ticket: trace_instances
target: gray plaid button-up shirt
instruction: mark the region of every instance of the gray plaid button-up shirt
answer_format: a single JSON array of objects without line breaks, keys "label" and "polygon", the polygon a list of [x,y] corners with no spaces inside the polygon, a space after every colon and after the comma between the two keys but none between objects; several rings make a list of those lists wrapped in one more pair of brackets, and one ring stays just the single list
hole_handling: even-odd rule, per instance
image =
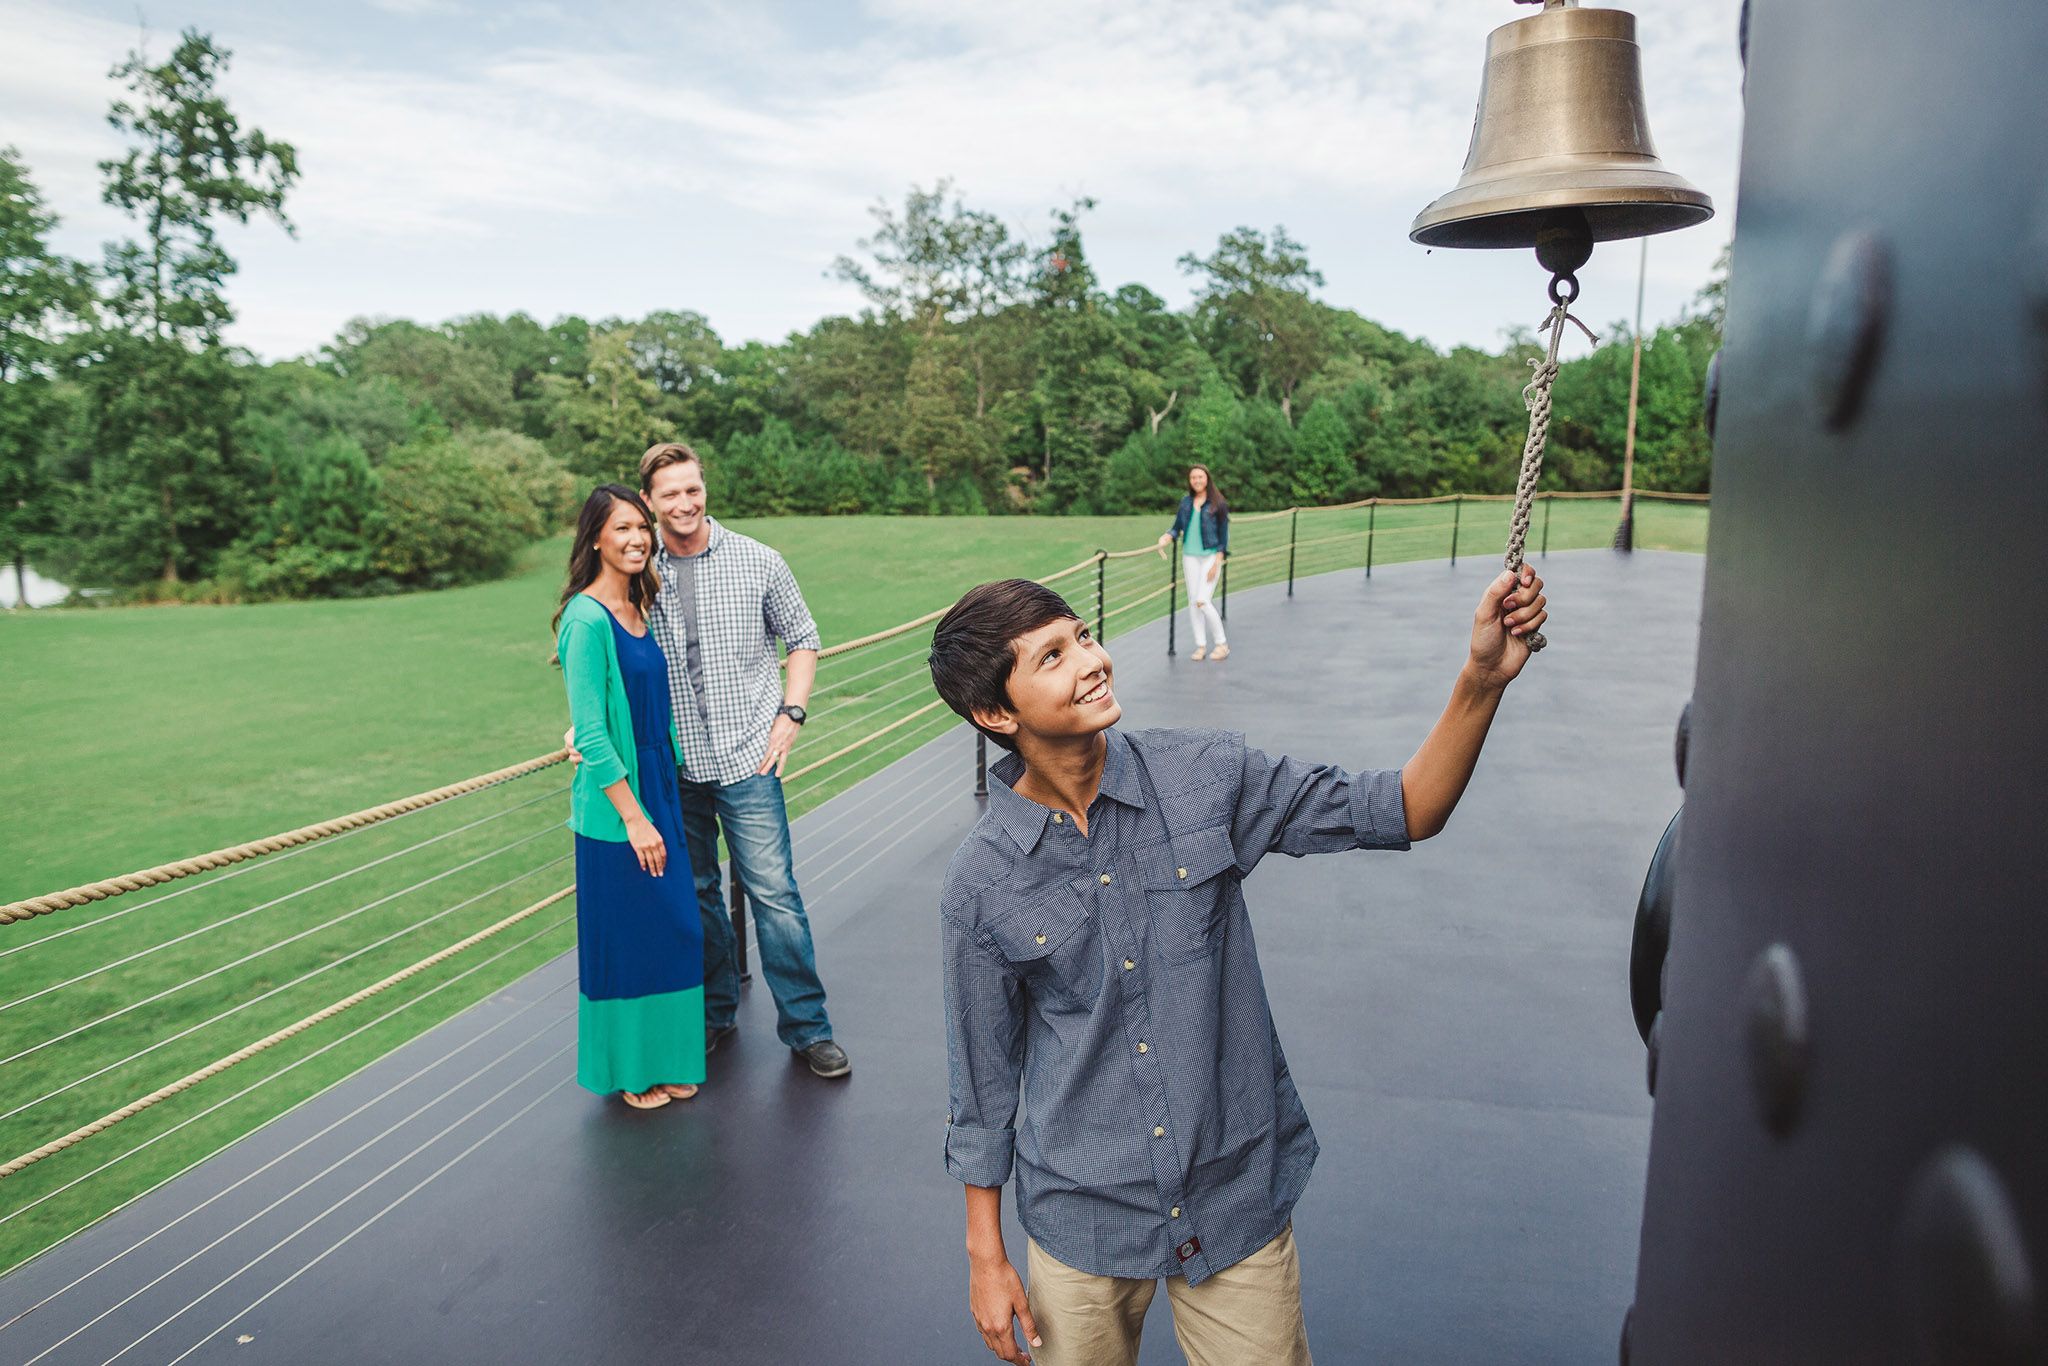
[{"label": "gray plaid button-up shirt", "polygon": [[1019,1217],[1027,1233],[1058,1261],[1091,1274],[1138,1278],[1180,1274],[1195,1284],[1253,1254],[1284,1230],[1319,1150],[1276,1037],[1240,883],[1265,854],[1408,847],[1399,771],[1353,773],[1252,750],[1235,732],[1112,729],[1087,837],[1067,818],[1013,792],[1023,766],[1013,754],[992,768],[988,808],[947,869],[941,911],[950,1104],[944,1154],[950,1174],[971,1186],[998,1187],[1016,1173]]},{"label": "gray plaid button-up shirt", "polygon": [[690,561],[704,689],[702,709],[689,672],[686,614],[680,601],[682,571],[664,545],[655,560],[663,584],[649,615],[651,627],[668,660],[676,732],[689,780],[726,784],[754,776],[766,754],[769,733],[784,695],[776,647],[778,636],[788,650],[819,650],[822,640],[787,564],[776,550],[709,519],[708,547]]}]

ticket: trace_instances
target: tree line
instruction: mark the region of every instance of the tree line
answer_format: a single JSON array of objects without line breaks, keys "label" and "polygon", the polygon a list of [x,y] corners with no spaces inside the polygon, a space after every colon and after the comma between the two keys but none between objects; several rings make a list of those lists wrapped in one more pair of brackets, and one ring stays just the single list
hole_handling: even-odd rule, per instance
[{"label": "tree line", "polygon": [[[640,451],[657,440],[686,439],[706,455],[720,512],[730,515],[1125,513],[1169,506],[1190,463],[1207,464],[1235,506],[1247,510],[1381,497],[1512,490],[1527,418],[1520,394],[1538,347],[1524,331],[1497,352],[1437,348],[1314,297],[1322,277],[1287,230],[1239,228],[1177,263],[1196,288],[1192,307],[1176,310],[1143,285],[1104,286],[1085,252],[1086,198],[1051,212],[1039,241],[965,202],[948,180],[874,207],[872,232],[830,267],[867,305],[775,343],[726,344],[699,313],[661,309],[639,319],[473,315],[438,324],[358,318],[312,357],[264,365],[225,342],[232,260],[216,228],[265,218],[290,233],[286,201],[300,174],[295,147],[240,123],[217,89],[230,54],[189,30],[163,62],[136,51],[110,73],[122,90],[109,111],[126,153],[101,164],[105,197],[136,225],[96,266],[61,258],[48,245],[54,225],[18,152],[0,147],[0,556],[70,581],[157,599],[346,596],[479,581],[507,573],[524,544],[560,528],[584,487],[629,475]],[[1718,339],[1724,267],[1687,315],[1645,337],[1637,447],[1639,486],[1702,492],[1710,475],[1700,391]],[[1625,329],[1561,369],[1544,486],[1561,490],[1619,486],[1630,363]]]}]

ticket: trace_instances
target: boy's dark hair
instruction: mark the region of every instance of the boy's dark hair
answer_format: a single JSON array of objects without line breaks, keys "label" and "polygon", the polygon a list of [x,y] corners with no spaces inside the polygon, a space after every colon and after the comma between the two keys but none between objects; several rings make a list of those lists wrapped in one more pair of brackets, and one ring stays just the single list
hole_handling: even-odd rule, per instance
[{"label": "boy's dark hair", "polygon": [[1020,578],[985,583],[964,594],[941,619],[935,631],[928,661],[935,689],[948,706],[1003,749],[1015,751],[1015,737],[988,731],[974,722],[973,711],[1010,708],[1007,681],[1016,660],[1016,643],[1024,636],[1056,620],[1081,618],[1060,594],[1041,584]]}]

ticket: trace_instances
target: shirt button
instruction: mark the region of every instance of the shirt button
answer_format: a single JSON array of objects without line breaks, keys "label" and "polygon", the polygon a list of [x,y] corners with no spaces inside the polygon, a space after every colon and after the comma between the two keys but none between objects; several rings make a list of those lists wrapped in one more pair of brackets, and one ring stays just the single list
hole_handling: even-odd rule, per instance
[{"label": "shirt button", "polygon": [[1100,881],[1102,885],[1110,885],[1112,880],[1110,875],[1105,873],[1100,876]]},{"label": "shirt button", "polygon": [[1063,813],[1055,812],[1052,817],[1054,824],[1064,824],[1064,818]]},{"label": "shirt button", "polygon": [[1136,1051],[1141,1054],[1148,1053],[1148,1045],[1142,1041],[1136,1045]]},{"label": "shirt button", "polygon": [[1039,934],[1035,936],[1035,943],[1042,945],[1047,942],[1047,937],[1043,934]]},{"label": "shirt button", "polygon": [[1170,1214],[1172,1218],[1176,1219],[1180,1218],[1182,1212],[1180,1207],[1176,1206],[1171,1209]]},{"label": "shirt button", "polygon": [[1177,869],[1177,877],[1181,880],[1185,880],[1189,874],[1184,866]]},{"label": "shirt button", "polygon": [[1136,966],[1134,960],[1126,958],[1123,962],[1123,966],[1126,971],[1133,970]]},{"label": "shirt button", "polygon": [[1161,1126],[1156,1126],[1152,1133],[1155,1138],[1161,1138],[1165,1136],[1165,1129]]}]

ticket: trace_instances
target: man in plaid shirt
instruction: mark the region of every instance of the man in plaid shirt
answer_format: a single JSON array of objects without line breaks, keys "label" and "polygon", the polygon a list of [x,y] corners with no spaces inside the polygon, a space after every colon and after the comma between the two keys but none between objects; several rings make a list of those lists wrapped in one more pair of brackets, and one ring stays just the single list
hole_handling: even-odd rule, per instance
[{"label": "man in plaid shirt", "polygon": [[[683,753],[684,824],[704,928],[704,990],[707,1048],[714,1048],[735,1030],[739,983],[734,933],[721,890],[717,845],[721,826],[741,884],[754,907],[761,971],[776,1000],[779,1038],[822,1077],[842,1077],[851,1071],[847,1054],[832,1038],[811,932],[793,870],[791,837],[780,777],[802,724],[817,665],[820,635],[787,565],[773,548],[719,525],[708,513],[702,460],[688,445],[671,442],[652,446],[640,461],[640,485],[661,524],[663,546],[655,561],[662,583],[649,622],[668,659],[676,734]],[[776,660],[776,639],[787,649],[786,679]]]}]

